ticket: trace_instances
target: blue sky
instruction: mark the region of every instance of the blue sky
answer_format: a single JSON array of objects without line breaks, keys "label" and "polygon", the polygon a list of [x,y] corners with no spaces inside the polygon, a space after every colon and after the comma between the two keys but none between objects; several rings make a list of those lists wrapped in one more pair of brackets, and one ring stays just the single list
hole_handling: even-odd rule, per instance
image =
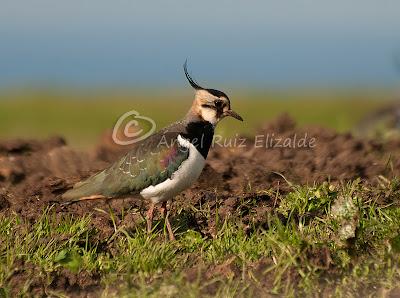
[{"label": "blue sky", "polygon": [[42,0],[23,1],[17,0],[0,0],[0,87],[24,85],[110,86],[138,87],[161,86],[180,87],[185,84],[182,69],[183,61],[188,58],[192,75],[201,83],[207,86],[232,85],[239,87],[348,86],[367,86],[394,85],[400,82],[400,70],[395,67],[395,55],[400,61],[400,1],[341,0],[331,1],[320,0],[228,1],[132,1],[72,0],[68,1]]}]

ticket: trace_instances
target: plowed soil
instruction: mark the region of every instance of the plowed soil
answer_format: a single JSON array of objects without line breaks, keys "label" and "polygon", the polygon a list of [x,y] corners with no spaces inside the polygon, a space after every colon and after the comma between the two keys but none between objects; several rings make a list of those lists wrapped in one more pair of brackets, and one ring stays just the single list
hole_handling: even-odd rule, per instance
[{"label": "plowed soil", "polygon": [[[311,185],[317,182],[330,181],[334,183],[340,183],[360,177],[365,183],[376,184],[379,175],[389,178],[400,175],[400,140],[380,141],[356,138],[349,133],[340,133],[320,127],[308,127],[298,128],[292,119],[284,115],[267,124],[257,130],[257,136],[238,136],[233,140],[226,140],[226,144],[215,144],[209,154],[206,167],[197,183],[191,188],[183,193],[170,205],[172,222],[176,213],[186,209],[191,227],[199,231],[204,235],[213,237],[214,223],[195,213],[189,211],[191,206],[198,208],[208,203],[212,212],[218,208],[220,216],[226,216],[235,210],[243,200],[250,199],[255,201],[254,210],[242,210],[244,215],[251,213],[253,222],[262,226],[266,210],[274,208],[278,204],[270,194],[274,191],[285,192],[290,190],[290,183]],[[45,207],[57,201],[57,197],[77,182],[95,172],[106,167],[124,153],[129,148],[114,147],[105,135],[93,151],[81,152],[69,147],[61,137],[55,137],[44,141],[30,140],[0,140],[0,213],[7,215],[13,212],[30,221],[35,221],[42,213]],[[97,201],[81,203],[62,208],[55,203],[56,210],[60,213],[83,215],[92,212],[92,223],[100,232],[99,237],[110,237],[114,231],[108,215],[100,212],[96,212],[95,208],[109,209],[106,202]],[[121,220],[117,218],[117,224],[133,227],[143,220],[142,216],[146,208],[140,198],[109,201],[115,213],[118,217],[122,208],[141,211],[133,212]],[[60,287],[72,287],[67,275],[60,283]],[[87,290],[95,288],[97,283],[89,281]],[[305,138],[304,144],[294,144],[294,140]],[[85,279],[97,279],[86,274]]]},{"label": "plowed soil", "polygon": [[[278,118],[258,129],[257,135],[249,137],[241,136],[221,141],[213,146],[207,159],[207,165],[197,183],[190,189],[186,191],[176,199],[177,204],[196,204],[214,197],[217,192],[220,198],[224,198],[222,208],[234,205],[237,198],[256,196],[262,201],[266,199],[261,192],[268,189],[275,189],[284,192],[290,189],[288,182],[296,184],[311,184],[328,180],[333,183],[360,178],[373,185],[379,175],[389,178],[400,175],[400,140],[391,140],[386,142],[355,138],[349,133],[340,133],[320,127],[297,128],[293,120],[284,114]],[[75,183],[104,168],[124,154],[129,148],[114,146],[104,137],[93,151],[82,152],[71,149],[61,137],[54,137],[44,141],[30,140],[8,140],[0,142],[0,213],[7,213],[13,211],[29,219],[34,219],[41,214],[44,207],[56,200],[58,196],[71,187]],[[106,203],[99,202],[83,202],[58,211],[80,214],[85,214],[94,207]],[[133,205],[142,206],[140,198],[111,201],[111,205],[116,209]],[[307,144],[314,138],[312,146],[295,147],[287,141],[285,147],[283,141],[305,138]],[[268,138],[267,146],[262,142]]]}]

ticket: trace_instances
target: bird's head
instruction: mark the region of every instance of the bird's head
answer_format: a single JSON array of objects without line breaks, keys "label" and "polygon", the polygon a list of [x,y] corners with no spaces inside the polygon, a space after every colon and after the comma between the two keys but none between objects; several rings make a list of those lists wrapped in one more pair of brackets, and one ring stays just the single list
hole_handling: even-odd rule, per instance
[{"label": "bird's head", "polygon": [[195,114],[199,118],[203,120],[207,121],[214,125],[216,125],[219,121],[225,117],[230,116],[241,121],[243,121],[242,117],[231,109],[230,101],[228,96],[224,92],[217,90],[204,88],[198,85],[196,81],[192,79],[187,70],[187,64],[185,61],[184,67],[184,71],[187,79],[190,84],[195,90],[195,98],[191,109],[191,113]]}]

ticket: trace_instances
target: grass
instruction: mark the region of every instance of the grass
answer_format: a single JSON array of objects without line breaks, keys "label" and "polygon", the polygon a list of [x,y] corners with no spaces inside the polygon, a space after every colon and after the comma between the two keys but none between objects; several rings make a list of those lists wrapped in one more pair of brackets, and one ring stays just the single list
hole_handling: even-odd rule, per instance
[{"label": "grass", "polygon": [[[192,94],[190,90],[180,93],[173,90],[138,91],[110,90],[77,91],[69,90],[49,90],[0,91],[0,138],[6,138],[25,137],[42,138],[57,134],[64,136],[72,145],[82,147],[93,146],[99,139],[99,135],[108,128],[112,128],[119,116],[132,109],[136,110],[142,115],[148,116],[155,120],[158,129],[182,117],[186,112],[191,104]],[[303,90],[281,91],[261,90],[257,91],[233,90],[230,94],[233,108],[239,112],[245,120],[244,124],[231,118],[223,121],[218,128],[218,133],[225,135],[234,135],[238,133],[254,133],[254,129],[263,123],[276,117],[283,112],[288,112],[300,125],[317,124],[333,128],[340,131],[350,130],[364,115],[391,100],[391,91],[385,90]]]},{"label": "grass", "polygon": [[[312,186],[293,186],[291,193],[278,195],[277,208],[267,211],[267,221],[257,226],[244,222],[239,210],[234,215],[223,218],[205,205],[201,211],[209,220],[213,219],[217,221],[215,237],[207,237],[194,230],[181,229],[175,242],[166,241],[163,229],[157,228],[150,236],[144,232],[144,223],[132,230],[116,225],[114,234],[106,239],[99,238],[99,231],[90,223],[91,216],[77,217],[57,214],[52,207],[45,209],[40,219],[32,223],[15,214],[0,217],[0,295],[7,296],[14,292],[17,284],[19,295],[32,295],[32,291],[38,283],[42,284],[47,295],[63,297],[64,293],[55,286],[62,273],[74,276],[94,276],[101,282],[91,289],[98,295],[108,296],[147,297],[248,296],[274,294],[293,296],[335,295],[339,297],[381,295],[398,286],[400,279],[400,182],[396,180],[390,181],[383,179],[381,184],[373,189],[357,180],[343,185],[332,185],[328,182]],[[250,210],[255,210],[257,202],[251,200],[243,203]],[[19,284],[15,276],[27,274]],[[25,269],[21,272],[21,263]],[[193,278],[188,278],[190,271]]]},{"label": "grass", "polygon": [[[131,228],[118,224],[115,217],[123,218],[127,212],[121,209],[119,213],[106,212],[114,232],[106,238],[93,222],[91,213],[84,217],[56,212],[52,205],[42,211],[40,218],[33,220],[14,213],[0,213],[0,297],[45,295],[59,297],[72,295],[81,288],[97,296],[134,297],[190,297],[207,296],[212,297],[284,295],[289,296],[328,296],[348,297],[384,295],[399,285],[400,277],[400,181],[380,178],[380,184],[373,187],[357,180],[341,185],[334,185],[328,182],[318,185],[291,185],[291,192],[282,195],[269,188],[263,192],[276,201],[276,206],[267,210],[262,224],[256,221],[258,203],[256,198],[244,201],[230,216],[224,217],[209,202],[200,207],[182,205],[183,210],[173,215],[174,227],[178,228],[177,241],[168,242],[162,220],[149,236],[145,231],[144,221]],[[3,92],[0,96],[0,138],[30,137],[34,138],[60,134],[75,146],[85,147],[96,143],[100,134],[109,127],[126,111],[133,109],[156,120],[157,126],[161,127],[181,117],[189,107],[191,94],[168,90],[168,97],[157,91],[72,91],[48,90],[36,91],[29,90],[21,92]],[[351,129],[365,114],[386,102],[390,97],[388,91],[347,91],[305,90],[286,92],[261,91],[251,92],[241,90],[231,92],[232,106],[246,119],[245,124],[226,119],[219,128],[219,133],[230,135],[237,133],[254,133],[254,128],[284,112],[288,112],[300,125],[317,124],[343,131]],[[204,224],[216,223],[212,234],[203,234],[190,226],[189,219],[197,214],[204,218]]]}]

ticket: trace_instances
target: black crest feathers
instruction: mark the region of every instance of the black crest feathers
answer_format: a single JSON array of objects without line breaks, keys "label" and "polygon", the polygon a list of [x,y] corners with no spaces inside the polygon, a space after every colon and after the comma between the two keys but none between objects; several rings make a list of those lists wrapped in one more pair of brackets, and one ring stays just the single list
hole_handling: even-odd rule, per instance
[{"label": "black crest feathers", "polygon": [[186,60],[183,66],[185,74],[186,77],[191,86],[196,90],[204,90],[204,88],[198,85],[196,81],[189,75],[187,68],[187,60]]}]

